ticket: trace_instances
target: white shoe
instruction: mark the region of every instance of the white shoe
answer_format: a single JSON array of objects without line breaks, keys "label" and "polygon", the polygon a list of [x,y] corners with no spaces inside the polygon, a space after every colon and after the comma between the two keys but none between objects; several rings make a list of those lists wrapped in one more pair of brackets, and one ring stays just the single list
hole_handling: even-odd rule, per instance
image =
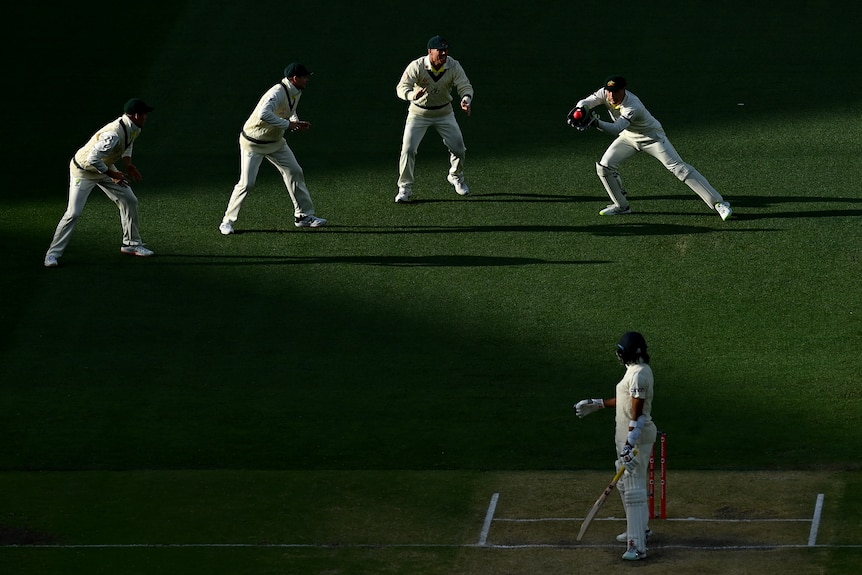
[{"label": "white shoe", "polygon": [[464,196],[470,195],[469,189],[464,180],[463,174],[462,176],[451,175],[451,174],[447,176],[447,180],[454,188],[457,194]]},{"label": "white shoe", "polygon": [[[623,532],[616,536],[616,541],[624,543],[628,541],[628,536],[627,532]],[[646,535],[645,539],[648,541],[651,536],[651,530],[649,529],[648,528],[645,534]]]},{"label": "white shoe", "polygon": [[230,222],[222,222],[219,226],[219,230],[222,235],[230,235],[236,233]]},{"label": "white shoe", "polygon": [[306,215],[304,216],[295,217],[295,221],[294,223],[296,227],[310,227],[315,228],[324,226],[327,222],[327,220],[313,215]]},{"label": "white shoe", "polygon": [[646,558],[647,554],[646,550],[638,551],[636,547],[632,546],[627,549],[627,551],[622,555],[622,559],[630,561],[634,561],[644,559]]},{"label": "white shoe", "polygon": [[153,251],[146,248],[141,244],[136,245],[125,245],[121,247],[121,253],[141,257],[148,257],[154,255]]},{"label": "white shoe", "polygon": [[59,263],[57,258],[53,255],[46,255],[44,259],[44,266],[48,268],[58,267]]},{"label": "white shoe", "polygon": [[733,212],[729,203],[725,201],[714,204],[715,209],[720,216],[723,221],[725,221],[731,216]]},{"label": "white shoe", "polygon": [[626,207],[620,207],[614,204],[612,204],[603,209],[598,213],[603,216],[612,215],[619,215],[628,214],[632,213],[631,207],[627,205]]},{"label": "white shoe", "polygon": [[412,193],[408,188],[399,187],[397,195],[395,197],[395,203],[409,203]]}]

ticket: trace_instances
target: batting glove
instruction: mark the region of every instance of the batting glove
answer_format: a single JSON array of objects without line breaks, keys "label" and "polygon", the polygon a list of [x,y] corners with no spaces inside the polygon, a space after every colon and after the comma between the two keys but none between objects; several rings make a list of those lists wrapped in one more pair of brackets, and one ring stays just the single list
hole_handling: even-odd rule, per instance
[{"label": "batting glove", "polygon": [[603,399],[586,399],[578,402],[574,407],[576,414],[580,419],[596,411],[605,407]]},{"label": "batting glove", "polygon": [[636,452],[630,444],[626,443],[621,453],[620,454],[620,458],[623,465],[629,473],[633,473],[637,467]]},{"label": "batting glove", "polygon": [[634,470],[637,469],[638,463],[636,458],[635,460],[635,455],[637,455],[637,451],[630,445],[626,442],[625,446],[620,454],[620,459],[623,463],[623,465],[629,473],[634,473]]}]

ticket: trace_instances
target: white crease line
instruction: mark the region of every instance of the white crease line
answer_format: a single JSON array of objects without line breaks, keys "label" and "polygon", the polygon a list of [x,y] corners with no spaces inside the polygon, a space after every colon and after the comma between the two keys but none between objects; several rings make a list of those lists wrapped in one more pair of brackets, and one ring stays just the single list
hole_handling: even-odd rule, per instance
[{"label": "white crease line", "polygon": [[496,506],[499,498],[499,493],[494,493],[491,498],[490,502],[478,543],[479,546],[485,546],[486,544],[488,535],[495,511]]},{"label": "white crease line", "polygon": [[[150,543],[138,544],[66,544],[0,545],[0,551],[7,549],[126,549],[149,548],[177,548],[181,549],[200,548],[256,548],[260,549],[273,548],[302,549],[400,549],[423,548],[447,548],[452,549],[479,548],[503,550],[532,549],[616,549],[620,545],[598,544],[528,544],[516,545],[494,544],[488,545],[445,543],[409,543],[327,544],[282,544],[278,543],[266,544],[231,543]],[[706,550],[722,551],[731,550],[758,550],[814,548],[823,549],[862,549],[862,544],[819,544],[815,545],[789,544],[736,545],[720,546],[664,544],[655,546],[655,549]]]},{"label": "white crease line", "polygon": [[824,499],[824,494],[820,493],[817,497],[816,504],[808,541],[808,546],[815,546],[821,517]]},{"label": "white crease line", "polygon": [[[768,523],[791,522],[799,522],[808,523],[813,520],[806,518],[788,518],[784,519],[776,518],[750,519],[724,519],[702,518],[689,517],[687,518],[678,518],[656,519],[656,521],[663,522],[700,522],[705,523],[709,522],[722,523]],[[546,522],[579,522],[584,520],[581,518],[494,518],[494,521],[501,522],[525,523]],[[625,518],[609,517],[597,518],[593,521],[625,521]]]}]

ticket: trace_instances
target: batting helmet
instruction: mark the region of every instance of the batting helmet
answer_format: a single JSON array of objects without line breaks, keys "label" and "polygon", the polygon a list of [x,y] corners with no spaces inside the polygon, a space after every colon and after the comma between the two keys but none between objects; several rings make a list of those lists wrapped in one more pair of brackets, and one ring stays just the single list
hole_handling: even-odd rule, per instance
[{"label": "batting helmet", "polygon": [[647,352],[647,344],[642,334],[633,331],[631,332],[626,332],[620,339],[617,345],[616,354],[620,361],[625,365],[632,363],[637,363],[640,358],[646,363],[649,363],[649,356]]}]

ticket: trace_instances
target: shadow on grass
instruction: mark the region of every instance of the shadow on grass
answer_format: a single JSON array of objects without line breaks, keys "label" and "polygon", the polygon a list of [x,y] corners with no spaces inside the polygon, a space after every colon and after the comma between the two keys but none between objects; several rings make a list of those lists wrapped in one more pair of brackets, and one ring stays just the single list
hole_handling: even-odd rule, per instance
[{"label": "shadow on grass", "polygon": [[810,218],[850,217],[857,217],[862,216],[862,208],[855,210],[820,210],[789,212],[746,213],[741,214],[734,212],[733,218],[739,220],[749,220],[747,221],[770,219],[787,219]]},{"label": "shadow on grass", "polygon": [[[861,204],[862,200],[855,198],[791,196],[732,196],[727,198],[735,210],[731,220],[750,220],[784,218],[858,217],[862,215],[862,208],[840,209],[821,209],[797,211],[785,211],[781,212],[767,211],[754,213],[748,212],[740,213],[739,208],[748,208],[758,210],[767,210],[773,207],[790,204]],[[675,195],[662,195],[630,198],[636,204],[643,201],[670,200],[685,200],[686,197]],[[675,212],[650,212],[651,215],[702,215],[704,212],[682,214]]]},{"label": "shadow on grass", "polygon": [[614,263],[608,260],[595,261],[555,261],[536,258],[450,255],[410,256],[333,256],[329,257],[313,256],[301,256],[295,257],[285,256],[234,255],[226,256],[173,254],[159,257],[207,259],[212,261],[197,265],[270,265],[279,263],[302,264],[346,264],[401,267],[481,267],[539,265],[547,264],[560,265],[603,264]]},{"label": "shadow on grass", "polygon": [[[306,233],[331,234],[374,234],[378,235],[397,234],[411,234],[488,233],[587,233],[599,236],[661,236],[698,234],[718,232],[725,233],[728,229],[719,227],[625,221],[600,225],[577,226],[505,225],[473,226],[396,226],[392,227],[370,226],[344,226],[330,225],[325,228]],[[255,234],[279,234],[298,233],[291,229],[252,229],[250,230],[237,230],[234,235]],[[624,216],[626,220],[642,215],[663,215],[657,211],[646,214],[637,213],[630,216]],[[730,231],[745,232],[778,231],[767,229],[730,230]],[[620,221],[619,217],[613,221]]]},{"label": "shadow on grass", "polygon": [[472,200],[486,202],[511,203],[591,203],[604,201],[607,197],[593,196],[585,196],[550,194],[522,193],[471,193],[468,197],[432,198],[424,199],[414,197],[409,203],[401,205],[407,206],[421,204],[468,202]]}]

